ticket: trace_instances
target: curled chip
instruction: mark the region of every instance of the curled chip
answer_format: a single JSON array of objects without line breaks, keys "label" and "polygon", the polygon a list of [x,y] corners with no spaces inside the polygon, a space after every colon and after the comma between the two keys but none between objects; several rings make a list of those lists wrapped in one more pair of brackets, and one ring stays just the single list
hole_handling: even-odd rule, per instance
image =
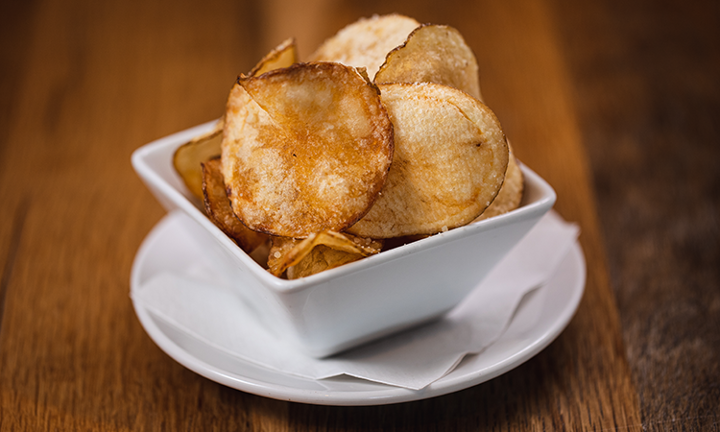
[{"label": "curled chip", "polygon": [[320,245],[312,249],[312,251],[296,264],[287,269],[287,278],[291,280],[309,276],[327,270],[338,267],[345,264],[356,261],[364,257],[366,255],[337,250],[327,246]]},{"label": "curled chip", "polygon": [[201,164],[211,158],[219,156],[221,147],[223,122],[221,118],[212,131],[194,138],[181,146],[176,150],[173,156],[173,164],[176,171],[180,176],[190,192],[199,199],[203,199],[202,183],[203,179]]},{"label": "curled chip", "polygon": [[343,28],[335,35],[324,42],[310,57],[310,61],[330,61],[358,67],[365,67],[370,77],[374,76],[385,60],[387,53],[404,42],[409,34],[421,24],[411,18],[397,14],[391,14],[361,19]]},{"label": "curled chip", "polygon": [[385,109],[380,101],[378,89],[354,68],[336,63],[300,63],[287,68],[275,70],[256,77],[240,77],[231,91],[228,101],[222,147],[222,171],[234,212],[244,224],[253,230],[286,237],[303,238],[325,230],[340,231],[358,221],[370,208],[384,185],[393,156],[393,127]]},{"label": "curled chip", "polygon": [[382,98],[395,128],[395,154],[387,181],[380,197],[365,217],[346,231],[362,237],[385,238],[419,234],[432,234],[470,223],[486,209],[494,199],[502,185],[508,162],[508,146],[503,132],[493,112],[478,100],[459,90],[441,84],[423,83],[419,84],[387,84],[379,86]]},{"label": "curled chip", "polygon": [[277,69],[288,67],[294,64],[298,61],[297,48],[296,42],[294,38],[288,38],[276,47],[261,60],[251,71],[247,76],[258,76],[266,72]]},{"label": "curled chip", "polygon": [[[201,164],[206,161],[221,154],[222,131],[224,126],[224,121],[222,117],[216,124],[212,131],[194,138],[176,150],[173,157],[173,165],[192,194],[198,198],[203,199],[202,183],[203,179]],[[294,38],[288,38],[269,53],[254,67],[248,76],[256,76],[271,70],[288,67],[297,62],[297,48]]]},{"label": "curled chip", "polygon": [[[288,237],[282,237],[270,236],[271,240],[270,249],[268,255],[267,266],[270,273],[278,277],[282,275],[290,265],[292,265],[293,260],[288,258],[290,252],[298,246],[298,244],[308,239],[301,240]],[[305,249],[305,254],[309,253],[311,249]],[[294,252],[292,256],[296,256],[299,252]],[[298,260],[302,259],[304,255],[298,258]],[[312,238],[315,236],[311,236],[308,238]]]},{"label": "curled chip", "polygon": [[220,168],[220,159],[216,158],[202,163],[203,181],[202,187],[204,198],[203,202],[208,218],[227,235],[231,238],[247,253],[251,253],[267,239],[267,235],[262,234],[251,230],[244,226],[232,211],[229,200],[227,196]]},{"label": "curled chip", "polygon": [[428,24],[416,28],[408,37],[404,44],[389,52],[385,61],[373,79],[376,84],[430,82],[447,85],[464,91],[472,96],[482,100],[479,81],[478,66],[475,56],[472,50],[466,43],[459,31],[449,26]]},{"label": "curled chip", "polygon": [[504,182],[496,198],[491,204],[475,221],[487,219],[502,214],[506,213],[519,207],[524,191],[524,179],[522,171],[516,159],[512,150],[512,146],[509,145],[509,160]]},{"label": "curled chip", "polygon": [[306,276],[351,262],[381,252],[383,242],[375,240],[362,238],[332,231],[323,231],[302,240],[284,237],[273,237],[268,259],[268,266],[271,273],[277,276],[288,270],[288,278],[292,279]]}]

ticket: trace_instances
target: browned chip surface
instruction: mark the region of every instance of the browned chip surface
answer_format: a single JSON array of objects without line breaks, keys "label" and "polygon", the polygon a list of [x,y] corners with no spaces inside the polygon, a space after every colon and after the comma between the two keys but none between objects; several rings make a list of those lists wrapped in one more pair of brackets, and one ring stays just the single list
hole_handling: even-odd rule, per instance
[{"label": "browned chip surface", "polygon": [[508,146],[499,123],[492,111],[476,99],[461,91],[447,86],[431,83],[417,84],[395,84],[379,85],[382,97],[395,128],[395,155],[387,181],[381,195],[367,215],[346,231],[363,237],[384,238],[418,234],[431,234],[467,224],[481,214],[494,199],[502,184],[508,161]]},{"label": "browned chip surface", "polygon": [[385,109],[380,102],[378,90],[353,68],[335,63],[300,64],[269,72],[258,77],[241,77],[233,88],[228,101],[222,147],[222,170],[234,211],[245,225],[254,230],[281,236],[300,238],[328,229],[339,231],[354,223],[368,211],[384,184],[393,155],[393,129]]},{"label": "browned chip surface", "polygon": [[374,80],[376,84],[389,83],[399,83],[430,82],[448,85],[464,91],[481,100],[480,88],[477,62],[474,53],[466,43],[459,31],[451,27],[442,25],[424,25],[415,29],[408,37],[404,44],[396,48],[388,54],[385,62],[377,73]]},{"label": "browned chip surface", "polygon": [[396,47],[402,44],[413,30],[420,25],[416,20],[399,14],[380,15],[361,19],[343,28],[335,35],[324,42],[310,57],[310,61],[332,61],[358,67],[366,67],[369,76],[373,77],[385,60],[387,54]]},{"label": "browned chip surface", "polygon": [[208,218],[226,234],[236,242],[245,252],[250,253],[254,250],[267,239],[266,235],[251,230],[244,226],[234,214],[227,196],[225,187],[222,176],[220,158],[215,158],[202,163],[202,168],[203,180],[202,189],[204,198],[203,201]]},{"label": "browned chip surface", "polygon": [[505,180],[496,198],[491,204],[476,220],[482,220],[508,212],[519,207],[524,191],[524,177],[521,169],[511,149]]}]

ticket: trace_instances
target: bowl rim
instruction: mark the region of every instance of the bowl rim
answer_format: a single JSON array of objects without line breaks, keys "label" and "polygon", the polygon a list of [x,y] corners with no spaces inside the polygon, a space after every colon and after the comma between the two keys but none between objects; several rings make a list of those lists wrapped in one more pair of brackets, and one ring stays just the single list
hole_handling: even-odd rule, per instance
[{"label": "bowl rim", "polygon": [[[182,192],[172,185],[168,178],[159,172],[151,159],[159,153],[166,152],[173,154],[176,148],[189,141],[194,137],[210,130],[218,120],[214,120],[161,138],[140,147],[133,152],[131,162],[135,171],[148,186],[152,186],[173,204],[185,212],[192,219],[203,227],[235,257],[240,260],[254,277],[265,286],[282,293],[291,293],[330,281],[357,272],[363,271],[378,264],[390,262],[405,256],[451,243],[467,236],[494,229],[524,219],[527,214],[551,209],[556,200],[556,194],[553,188],[541,177],[524,164],[518,163],[525,177],[525,190],[529,189],[528,184],[539,191],[537,199],[523,204],[515,210],[484,220],[475,222],[443,232],[328,270],[309,276],[292,280],[283,279],[273,275],[256,262],[205,216],[203,212]],[[172,166],[172,157],[167,160],[171,173],[178,182],[182,182]]]}]

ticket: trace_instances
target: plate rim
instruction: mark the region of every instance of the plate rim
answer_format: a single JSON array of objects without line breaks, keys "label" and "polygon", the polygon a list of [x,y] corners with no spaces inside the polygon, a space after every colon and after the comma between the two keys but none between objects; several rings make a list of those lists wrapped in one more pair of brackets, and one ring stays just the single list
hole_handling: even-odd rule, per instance
[{"label": "plate rim", "polygon": [[[519,366],[540,352],[559,336],[573,318],[583,296],[587,278],[586,261],[579,241],[575,240],[564,260],[573,260],[579,275],[577,283],[557,319],[543,331],[541,336],[489,368],[471,370],[463,374],[452,375],[457,369],[421,390],[413,390],[364,381],[369,384],[376,385],[377,389],[344,392],[336,390],[313,390],[281,385],[223,370],[200,359],[182,348],[157,326],[150,311],[131,298],[134,310],[144,330],[157,346],[174,360],[188,369],[208,379],[234,389],[274,399],[318,405],[343,406],[372,406],[415,401],[452,393],[486,382]],[[169,212],[151,230],[143,240],[133,262],[130,280],[131,292],[139,287],[141,267],[151,253],[156,243],[160,241],[164,229],[176,217],[185,216],[179,212]],[[238,357],[233,357],[238,363],[263,370],[278,377],[290,377],[290,374],[270,369]],[[311,379],[292,375],[294,380],[316,381]],[[496,342],[503,339],[503,333]],[[216,349],[208,345],[208,349]],[[197,340],[192,335],[187,336]]]}]

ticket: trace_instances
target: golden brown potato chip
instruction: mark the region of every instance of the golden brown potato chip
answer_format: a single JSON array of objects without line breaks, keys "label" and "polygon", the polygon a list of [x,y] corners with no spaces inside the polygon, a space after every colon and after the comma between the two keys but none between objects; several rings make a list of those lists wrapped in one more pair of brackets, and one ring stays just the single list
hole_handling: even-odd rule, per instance
[{"label": "golden brown potato chip", "polygon": [[[267,263],[268,271],[278,277],[282,275],[291,263],[287,259],[289,252],[295,248],[298,244],[307,239],[302,240],[286,237],[271,236],[271,243]],[[303,249],[309,254],[310,249]]]},{"label": "golden brown potato chip", "polygon": [[219,157],[202,163],[203,182],[202,187],[204,198],[203,202],[208,218],[226,234],[236,242],[245,252],[250,253],[252,252],[267,239],[267,235],[253,231],[244,226],[232,211],[229,199],[228,199],[221,171],[221,165]]},{"label": "golden brown potato chip", "polygon": [[520,167],[512,151],[512,147],[509,146],[510,151],[509,160],[504,182],[496,198],[491,204],[475,221],[487,219],[491,217],[506,213],[519,207],[524,191],[524,177]]},{"label": "golden brown potato chip", "polygon": [[507,143],[500,125],[493,112],[478,100],[457,89],[434,83],[390,84],[380,85],[382,101],[386,106],[395,129],[395,156],[383,191],[367,215],[346,231],[363,237],[385,238],[419,234],[433,234],[469,223],[482,213],[495,197],[502,184],[508,161]]},{"label": "golden brown potato chip", "polygon": [[212,131],[197,137],[179,147],[176,150],[173,156],[173,164],[176,171],[180,176],[191,193],[199,199],[203,199],[202,185],[203,179],[201,163],[221,154],[222,129],[223,123],[222,118]]},{"label": "golden brown potato chip", "polygon": [[302,238],[326,230],[340,231],[360,219],[368,210],[377,197],[386,179],[393,152],[393,131],[387,112],[380,101],[377,88],[369,82],[354,68],[335,63],[300,64],[269,72],[257,77],[240,77],[231,92],[228,102],[222,149],[223,173],[235,214],[251,229],[279,236]]},{"label": "golden brown potato chip", "polygon": [[296,43],[294,38],[288,38],[266,55],[253,69],[247,76],[258,76],[266,72],[277,69],[288,67],[296,63],[298,60]]},{"label": "golden brown potato chip", "polygon": [[360,254],[339,251],[323,245],[313,248],[311,252],[296,264],[287,269],[287,278],[291,280],[309,276],[327,270],[338,267],[345,264],[356,261],[364,257]]},{"label": "golden brown potato chip", "polygon": [[472,50],[466,43],[459,31],[451,27],[442,25],[422,25],[414,30],[408,37],[404,44],[391,51],[375,76],[374,80],[375,84],[392,83],[403,83],[430,82],[447,85],[464,91],[472,96],[482,100],[480,90],[478,66],[475,56]]},{"label": "golden brown potato chip", "polygon": [[[302,240],[284,237],[273,237],[268,259],[268,266],[271,273],[277,276],[295,266],[299,266],[292,277],[288,274],[289,278],[296,278],[308,275],[354,261],[363,257],[378,253],[382,248],[382,242],[331,231],[323,231],[323,232],[311,235],[307,238]],[[321,252],[314,254],[316,248],[321,248]],[[332,249],[332,253],[325,249]]]},{"label": "golden brown potato chip", "polygon": [[368,75],[372,78],[385,60],[387,53],[404,42],[409,34],[421,24],[409,17],[395,14],[381,16],[376,16],[361,19],[343,28],[335,35],[324,42],[310,57],[310,61],[330,61],[358,67],[366,67]]}]

